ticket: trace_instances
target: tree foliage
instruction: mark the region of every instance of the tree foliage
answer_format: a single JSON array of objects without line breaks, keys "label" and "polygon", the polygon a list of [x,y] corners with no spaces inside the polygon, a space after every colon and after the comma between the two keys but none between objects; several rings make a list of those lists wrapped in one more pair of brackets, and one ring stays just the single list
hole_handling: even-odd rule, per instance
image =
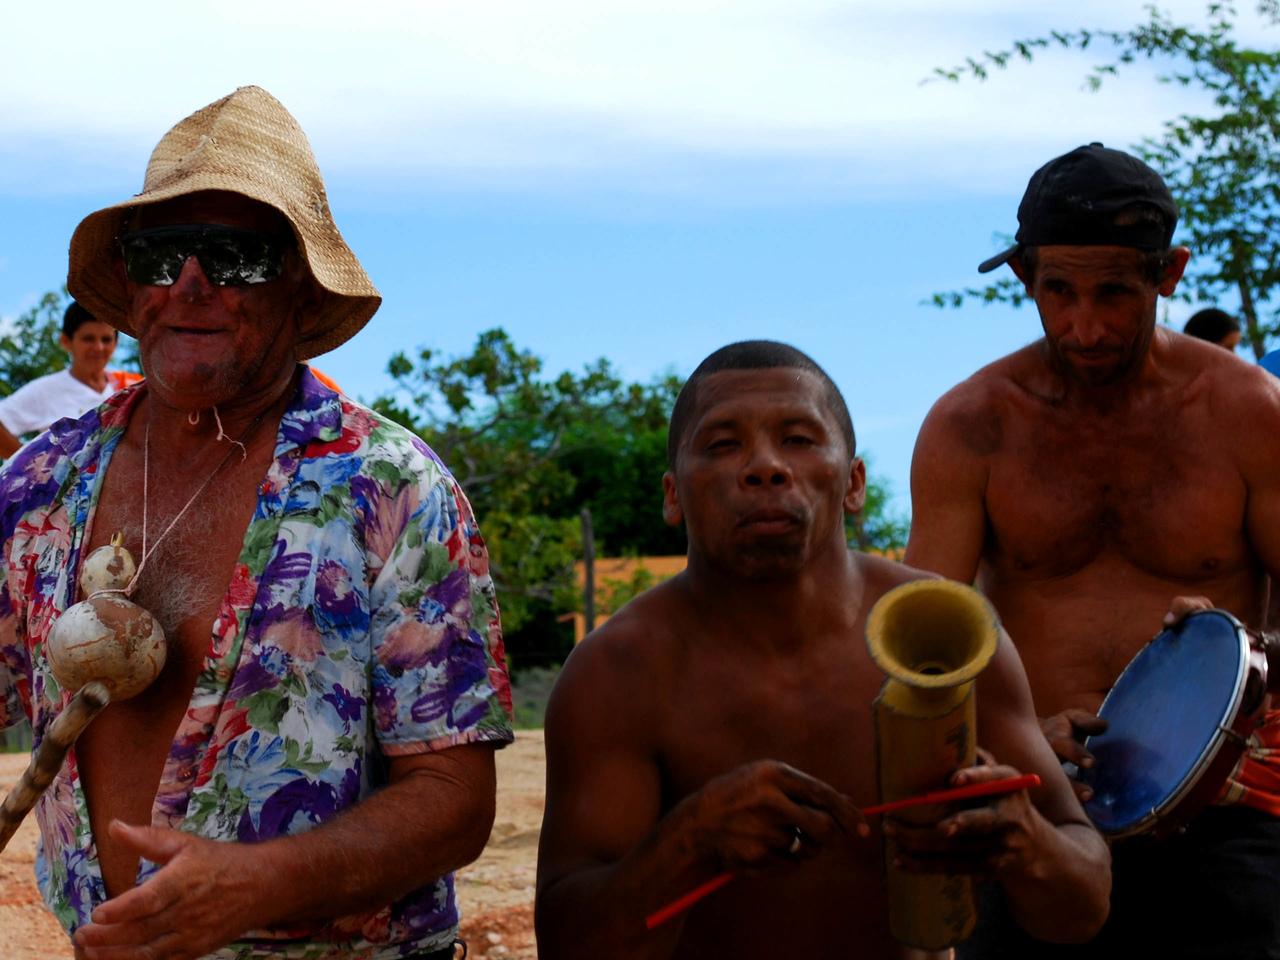
[{"label": "tree foliage", "polygon": [[[1280,333],[1280,128],[1280,50],[1248,48],[1239,41],[1238,10],[1231,2],[1210,2],[1206,9],[1206,27],[1178,23],[1155,6],[1144,7],[1148,19],[1127,30],[1089,29],[1053,30],[1043,35],[1014,41],[1007,49],[983,52],[950,69],[938,68],[936,76],[953,82],[966,78],[982,80],[1018,61],[1032,61],[1044,50],[1104,51],[1103,59],[1088,72],[1085,85],[1093,91],[1131,64],[1146,60],[1162,64],[1159,82],[1208,94],[1213,108],[1205,117],[1184,113],[1166,121],[1160,134],[1134,145],[1135,152],[1163,174],[1182,211],[1179,239],[1193,250],[1193,260],[1181,288],[1183,298],[1207,302],[1238,298],[1247,339],[1258,358],[1265,352],[1268,340]],[[952,307],[971,299],[1019,304],[1026,298],[1021,285],[1007,277],[990,286],[934,295],[933,304]],[[1280,22],[1280,0],[1262,0],[1254,7],[1271,27]]]},{"label": "tree foliage", "polygon": [[65,292],[50,292],[44,294],[36,305],[18,317],[0,335],[0,396],[8,396],[22,386],[38,377],[64,369],[70,360],[59,344],[63,311],[66,307]]},{"label": "tree foliage", "polygon": [[661,522],[660,480],[665,467],[666,418],[681,383],[675,377],[660,377],[647,384],[625,384],[607,360],[600,359],[577,374],[545,375],[541,358],[516,346],[503,329],[482,332],[470,355],[445,361],[426,348],[413,359],[398,352],[388,366],[398,390],[377,399],[373,406],[421,435],[446,462],[470,497],[490,548],[492,569],[502,597],[504,623],[511,635],[525,631],[533,660],[553,659],[559,643],[553,615],[577,606],[572,564],[581,557],[580,510],[591,508],[598,553],[681,553],[684,548],[682,535]]}]

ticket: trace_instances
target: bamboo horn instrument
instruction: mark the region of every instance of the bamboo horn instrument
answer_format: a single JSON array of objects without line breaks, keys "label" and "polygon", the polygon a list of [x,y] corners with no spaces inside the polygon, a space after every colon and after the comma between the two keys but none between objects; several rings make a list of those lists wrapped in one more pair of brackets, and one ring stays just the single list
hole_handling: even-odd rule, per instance
[{"label": "bamboo horn instrument", "polygon": [[[977,591],[956,582],[932,579],[908,582],[884,594],[874,606],[867,621],[866,638],[871,657],[887,678],[873,707],[876,734],[880,801],[887,802],[945,788],[953,771],[974,763],[976,746],[974,680],[996,652],[999,623],[991,606]],[[971,880],[964,876],[912,874],[892,867],[897,852],[894,840],[884,838],[891,935],[906,949],[903,956],[920,956],[913,951],[945,951],[971,934],[977,917]],[[940,805],[915,806],[898,814],[905,822],[934,823],[944,810]]]},{"label": "bamboo horn instrument", "polygon": [[87,726],[111,701],[106,684],[92,680],[80,689],[51,723],[18,782],[0,806],[0,851],[4,850],[24,818],[57,775],[71,746]]}]

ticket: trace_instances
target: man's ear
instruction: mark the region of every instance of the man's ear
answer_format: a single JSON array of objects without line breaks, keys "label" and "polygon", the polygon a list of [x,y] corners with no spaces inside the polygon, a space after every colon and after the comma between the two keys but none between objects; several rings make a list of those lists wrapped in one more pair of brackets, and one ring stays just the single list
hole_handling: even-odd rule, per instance
[{"label": "man's ear", "polygon": [[1176,247],[1170,249],[1170,262],[1158,287],[1158,294],[1167,297],[1172,296],[1187,267],[1191,254],[1188,247]]},{"label": "man's ear", "polygon": [[64,334],[59,334],[59,344],[63,350],[69,353],[71,352],[72,344],[71,338]]},{"label": "man's ear", "polygon": [[1022,260],[1021,255],[1015,255],[1007,261],[1008,265],[1023,285],[1026,291],[1028,296],[1032,296],[1030,274]]},{"label": "man's ear", "polygon": [[321,306],[328,293],[314,278],[307,263],[298,251],[291,249],[285,252],[284,273],[294,285],[294,306],[295,314],[300,320],[315,313]]},{"label": "man's ear", "polygon": [[865,504],[866,494],[866,481],[865,462],[860,458],[854,458],[850,466],[848,485],[843,502],[845,513],[849,515],[855,515],[860,512]]},{"label": "man's ear", "polygon": [[663,520],[672,527],[680,527],[683,522],[683,512],[679,502],[674,475],[672,471],[666,471],[662,477],[663,491]]}]

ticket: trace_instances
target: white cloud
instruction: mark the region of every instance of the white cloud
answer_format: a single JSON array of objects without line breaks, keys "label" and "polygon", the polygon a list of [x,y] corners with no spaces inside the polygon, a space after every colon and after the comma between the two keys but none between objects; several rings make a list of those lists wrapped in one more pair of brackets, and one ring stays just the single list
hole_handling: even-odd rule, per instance
[{"label": "white cloud", "polygon": [[[1028,15],[1023,5],[985,0],[958,7],[943,0],[840,2],[832,0],[436,0],[370,0],[357,9],[344,0],[175,4],[147,2],[30,4],[5,12],[12,42],[0,64],[0,128],[7,132],[0,150],[0,188],[34,192],[137,184],[145,155],[166,127],[241,83],[258,82],[280,97],[304,124],[327,171],[381,172],[398,182],[466,178],[500,183],[587,177],[678,189],[716,181],[728,166],[753,179],[774,177],[792,189],[940,187],[994,191],[1051,151],[1093,138],[1129,144],[1177,110],[1173,92],[1153,83],[1144,65],[1092,97],[1079,89],[1090,60],[1074,55],[1047,55],[1033,67],[1017,67],[985,84],[919,83],[934,67],[1050,27],[1095,22],[1124,26],[1142,18],[1142,4],[1088,0]],[[1196,18],[1203,4],[1178,0],[1176,14]]]}]

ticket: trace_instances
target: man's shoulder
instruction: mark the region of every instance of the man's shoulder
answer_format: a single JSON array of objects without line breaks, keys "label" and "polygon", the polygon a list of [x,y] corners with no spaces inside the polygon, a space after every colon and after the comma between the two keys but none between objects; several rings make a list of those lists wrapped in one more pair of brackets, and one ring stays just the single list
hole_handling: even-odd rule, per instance
[{"label": "man's shoulder", "polygon": [[676,654],[673,646],[690,634],[684,627],[689,619],[682,587],[682,575],[677,575],[636,597],[589,634],[573,651],[566,663],[571,678],[578,674],[591,682],[619,682],[633,685],[639,677],[650,677],[661,672]]},{"label": "man's shoulder", "polygon": [[308,447],[308,456],[333,456],[359,459],[362,472],[385,473],[389,471],[417,480],[427,487],[440,482],[455,483],[451,471],[422,438],[405,426],[372,409],[339,394],[341,420],[338,437],[313,441]]},{"label": "man's shoulder", "polygon": [[678,574],[634,598],[591,633],[578,648],[593,650],[593,656],[632,663],[643,661],[651,663],[667,655],[670,644],[687,632],[680,627],[688,620],[688,605],[683,586],[683,574]]},{"label": "man's shoulder", "polygon": [[1224,435],[1234,432],[1240,439],[1253,443],[1259,435],[1271,435],[1280,430],[1280,380],[1265,369],[1215,345],[1172,331],[1165,331],[1167,337],[1165,345],[1166,365],[1174,385],[1173,395],[1180,404],[1193,403],[1207,411],[1217,431]]},{"label": "man's shoulder", "polygon": [[673,669],[679,669],[680,638],[690,638],[686,619],[679,613],[678,586],[668,579],[630,602],[577,645],[564,663],[548,706],[547,733],[549,741],[580,740],[587,729],[597,736],[634,743],[647,741],[663,711],[663,697]]},{"label": "man's shoulder", "polygon": [[859,574],[863,580],[864,597],[868,605],[890,590],[905,583],[923,579],[940,579],[938,575],[886,557],[858,552],[854,554]]},{"label": "man's shoulder", "polygon": [[1027,385],[1034,376],[1039,359],[1033,345],[1008,355],[984,367],[951,388],[936,401],[927,416],[918,438],[917,449],[928,452],[939,447],[954,449],[957,454],[970,454],[983,457],[997,452],[1002,446],[1006,422],[1027,392]]},{"label": "man's shoulder", "polygon": [[70,456],[51,433],[46,431],[22,447],[15,455],[5,462],[0,474],[0,538],[7,540],[19,522],[32,511],[52,506],[70,468]]}]

